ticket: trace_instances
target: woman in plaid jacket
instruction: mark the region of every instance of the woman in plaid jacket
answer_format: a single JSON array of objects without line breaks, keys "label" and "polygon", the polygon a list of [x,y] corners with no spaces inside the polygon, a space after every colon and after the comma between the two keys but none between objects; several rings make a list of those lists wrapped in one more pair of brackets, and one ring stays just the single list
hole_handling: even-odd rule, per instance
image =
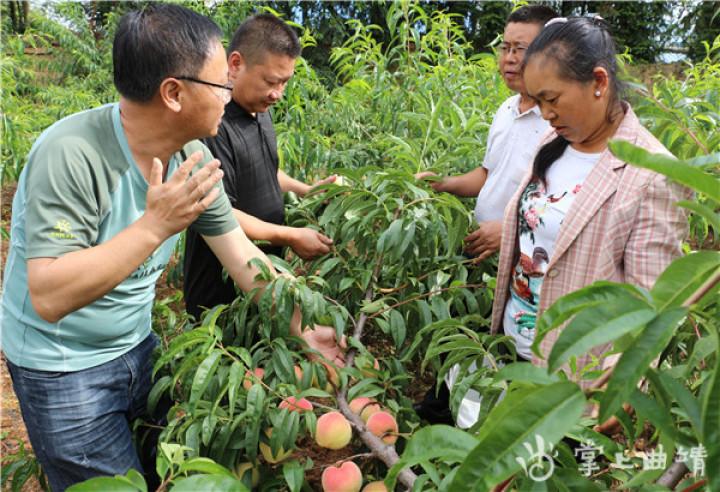
[{"label": "woman in plaid jacket", "polygon": [[[519,355],[541,366],[544,362],[530,352],[537,317],[560,297],[599,280],[630,283],[648,289],[673,259],[681,255],[681,245],[688,232],[687,216],[674,202],[688,198],[687,190],[656,173],[628,165],[610,153],[606,144],[612,139],[625,140],[654,153],[670,153],[640,123],[630,106],[620,99],[620,86],[616,73],[615,45],[604,21],[598,18],[559,18],[550,21],[528,49],[525,57],[524,78],[527,89],[553,128],[541,144],[533,165],[505,210],[496,294],[493,307],[491,331],[505,333],[515,339]],[[579,369],[598,356],[603,367],[613,365],[615,357],[601,357],[609,349],[607,345],[596,348],[578,360]],[[545,358],[559,335],[560,328],[548,334],[539,346]]]}]

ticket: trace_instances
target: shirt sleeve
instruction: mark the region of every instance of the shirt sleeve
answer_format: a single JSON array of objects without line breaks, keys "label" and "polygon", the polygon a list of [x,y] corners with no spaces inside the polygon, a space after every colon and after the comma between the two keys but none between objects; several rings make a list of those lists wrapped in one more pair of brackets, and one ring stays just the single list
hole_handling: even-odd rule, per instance
[{"label": "shirt sleeve", "polygon": [[83,139],[75,137],[64,137],[41,145],[33,150],[28,162],[24,185],[26,192],[25,212],[26,258],[51,257],[58,257],[70,252],[95,246],[100,224],[100,200],[101,186],[93,163],[100,162],[100,156]]},{"label": "shirt sleeve", "polygon": [[[234,216],[230,202],[227,195],[224,190],[223,180],[214,186],[220,191],[219,196],[215,199],[203,213],[199,215],[190,227],[196,232],[202,235],[211,236],[217,236],[229,232],[239,226],[238,222]],[[198,141],[188,144],[185,148],[185,154],[190,155],[193,151],[202,150],[204,155],[201,163],[195,167],[194,172],[200,169],[206,164],[212,160],[213,156],[208,148]]]},{"label": "shirt sleeve", "polygon": [[645,190],[632,231],[625,249],[624,261],[626,282],[650,289],[664,269],[676,258],[682,255],[682,243],[688,234],[688,220],[686,212],[676,205],[677,201],[690,198],[691,194],[688,189],[669,181],[664,175],[656,174]]}]

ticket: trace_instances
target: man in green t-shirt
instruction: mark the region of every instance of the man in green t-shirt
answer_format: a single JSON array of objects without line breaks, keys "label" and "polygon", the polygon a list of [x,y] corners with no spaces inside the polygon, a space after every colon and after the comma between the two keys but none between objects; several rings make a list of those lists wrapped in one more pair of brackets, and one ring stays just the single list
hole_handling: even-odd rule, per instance
[{"label": "man in green t-shirt", "polygon": [[[215,135],[231,91],[220,29],[209,19],[178,5],[151,4],[141,11],[130,12],[120,20],[113,46],[114,81],[121,101],[73,115],[54,124],[36,140],[20,178],[13,203],[10,248],[6,266],[2,304],[2,345],[32,445],[54,491],[98,475],[125,474],[129,468],[142,469],[132,443],[129,422],[144,410],[151,383],[150,355],[157,342],[150,329],[155,282],[166,266],[180,232],[188,226],[200,233],[234,280],[245,291],[254,288],[257,269],[247,262],[257,257],[269,265],[267,258],[249,241],[237,223],[220,182],[219,164],[196,138]],[[310,346],[337,363],[341,353],[331,328],[321,327],[301,333]],[[296,309],[291,331],[300,336],[300,316]]]}]

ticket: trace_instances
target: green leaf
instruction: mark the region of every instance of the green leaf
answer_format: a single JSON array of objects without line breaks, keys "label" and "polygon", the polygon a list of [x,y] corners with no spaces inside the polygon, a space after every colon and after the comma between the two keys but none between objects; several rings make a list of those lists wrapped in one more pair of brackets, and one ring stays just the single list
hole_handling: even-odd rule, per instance
[{"label": "green leaf", "polygon": [[390,333],[397,349],[401,347],[406,337],[406,327],[405,320],[401,314],[396,310],[394,309],[390,311],[389,321],[390,323]]},{"label": "green leaf", "polygon": [[435,425],[424,427],[414,433],[408,441],[400,459],[389,471],[386,480],[389,490],[394,490],[398,474],[405,468],[414,466],[420,463],[438,459],[450,464],[462,462],[471,450],[477,446],[478,440],[468,433],[459,429],[444,425]]},{"label": "green leaf", "polygon": [[172,378],[168,375],[162,377],[157,381],[155,383],[148,396],[147,406],[147,410],[149,415],[154,415],[157,404],[160,398],[165,391],[171,386],[172,382]]},{"label": "green leaf", "polygon": [[619,158],[636,166],[648,169],[664,175],[675,181],[704,194],[716,202],[720,203],[720,181],[709,174],[696,167],[684,163],[670,156],[663,154],[653,154],[626,141],[613,140],[609,143],[609,147],[613,154]]},{"label": "green leaf", "polygon": [[203,457],[194,457],[183,462],[180,466],[178,472],[181,473],[185,473],[189,471],[199,472],[212,475],[224,475],[228,477],[234,478],[234,475],[228,470],[211,459]]},{"label": "green leaf", "polygon": [[141,492],[147,492],[147,485],[143,476],[141,473],[134,469],[129,469],[126,475],[127,479],[133,483]]},{"label": "green leaf", "polygon": [[380,236],[377,243],[377,250],[380,252],[384,252],[389,250],[398,243],[402,232],[403,224],[403,219],[401,218],[393,221],[391,224]]},{"label": "green leaf", "polygon": [[379,311],[385,307],[385,303],[383,299],[379,299],[371,302],[362,301],[362,306],[360,311],[363,313],[373,314]]},{"label": "green leaf", "polygon": [[159,369],[176,357],[180,355],[188,348],[194,345],[208,341],[208,334],[205,330],[195,329],[189,332],[184,333],[176,337],[170,344],[167,351],[163,352],[154,365],[153,370],[153,377]]},{"label": "green leaf", "polygon": [[599,420],[604,422],[620,409],[622,404],[628,400],[641,376],[647,371],[652,362],[670,341],[679,323],[683,320],[687,313],[687,308],[674,308],[663,312],[653,319],[626,351],[622,355],[612,374],[606,390],[600,398],[601,408]]},{"label": "green leaf", "polygon": [[577,491],[590,492],[599,492],[603,490],[599,485],[579,473],[578,469],[566,468],[556,468],[550,480],[559,492],[573,492]]},{"label": "green leaf", "polygon": [[[708,476],[708,486],[709,490],[720,490],[720,363],[716,360],[715,366],[712,372],[711,378],[705,382],[707,388],[705,391],[702,407],[702,443],[705,447],[707,451],[707,457],[705,469]],[[720,337],[716,331],[712,334],[716,343],[716,354],[720,355]]]},{"label": "green leaf", "polygon": [[657,401],[649,397],[645,394],[636,389],[630,396],[628,401],[632,407],[636,410],[639,416],[643,416],[649,420],[655,427],[659,431],[674,441],[678,442],[678,435],[673,420],[668,412],[666,408],[661,408]]},{"label": "green leaf", "polygon": [[644,302],[634,297],[627,296],[618,299],[612,303],[601,304],[588,308],[581,312],[563,329],[554,345],[548,358],[548,367],[551,372],[555,372],[572,357],[587,353],[591,348],[611,342],[642,327],[655,317],[655,311]]},{"label": "green leaf", "polygon": [[645,296],[634,286],[604,281],[600,281],[561,297],[546,310],[537,321],[536,328],[536,334],[532,349],[535,354],[540,356],[539,347],[541,341],[547,333],[569,319],[578,312],[593,306],[615,302],[619,298],[624,298],[630,294],[642,300]]},{"label": "green leaf", "polygon": [[319,274],[320,277],[324,277],[336,266],[340,263],[340,258],[331,258],[322,263]]},{"label": "green leaf", "polygon": [[115,477],[98,477],[73,485],[66,489],[69,492],[137,492],[143,490],[124,477],[117,474]]},{"label": "green leaf", "polygon": [[229,417],[233,418],[236,402],[237,392],[243,380],[245,369],[244,365],[238,361],[234,361],[230,368],[228,380],[228,404],[229,402],[228,413]]},{"label": "green leaf", "polygon": [[505,398],[492,410],[479,430],[477,435],[479,442],[460,466],[451,485],[451,490],[475,491],[488,490],[504,479],[521,469],[520,460],[530,461],[527,446],[537,451],[541,440],[546,445],[553,445],[572,429],[584,411],[586,400],[581,390],[574,382],[560,382],[549,385],[532,388],[522,387],[508,393]]},{"label": "green leaf", "polygon": [[720,231],[720,214],[716,213],[714,209],[701,203],[682,200],[676,204],[691,211],[704,218],[715,231]]},{"label": "green leaf", "polygon": [[283,475],[287,484],[291,492],[298,492],[300,491],[304,481],[304,470],[301,464],[297,460],[294,460],[283,463]]},{"label": "green leaf", "polygon": [[514,381],[518,381],[536,384],[549,384],[561,381],[556,374],[549,374],[547,370],[527,362],[516,362],[507,365],[500,369],[494,376],[495,380],[499,381],[503,380]]},{"label": "green leaf", "polygon": [[711,154],[699,156],[691,159],[686,159],[684,162],[688,165],[698,167],[711,167],[715,166],[720,165],[720,153],[715,153]]},{"label": "green leaf", "polygon": [[701,438],[701,430],[702,430],[700,405],[697,398],[679,381],[671,377],[667,372],[661,371],[650,370],[647,375],[651,382],[660,387],[671,397],[675,400],[686,415],[699,441]]},{"label": "green leaf", "polygon": [[174,485],[170,490],[173,492],[196,492],[200,491],[207,492],[250,492],[248,488],[238,479],[222,475],[210,475],[202,474],[200,475],[194,475],[190,477],[176,481]]},{"label": "green leaf", "polygon": [[211,353],[204,359],[198,368],[193,379],[189,403],[191,408],[194,408],[197,403],[203,395],[213,376],[217,368],[221,358],[222,352],[218,349],[213,349]]},{"label": "green leaf", "polygon": [[720,266],[720,252],[714,251],[701,251],[681,257],[675,260],[661,273],[651,291],[654,303],[658,310],[664,310],[668,308],[681,306]]}]

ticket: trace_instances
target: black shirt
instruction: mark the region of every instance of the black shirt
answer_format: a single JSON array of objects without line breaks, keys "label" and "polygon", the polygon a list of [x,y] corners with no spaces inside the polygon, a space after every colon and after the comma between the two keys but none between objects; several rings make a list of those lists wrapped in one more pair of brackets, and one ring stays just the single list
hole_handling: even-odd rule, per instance
[{"label": "black shirt", "polygon": [[[282,191],[277,178],[278,162],[276,134],[269,113],[258,113],[255,117],[231,100],[226,107],[217,135],[204,140],[211,153],[220,160],[225,191],[233,207],[266,222],[284,224],[284,207]],[[184,262],[184,295],[188,312],[197,318],[205,307],[212,307],[218,304],[229,303],[237,297],[232,279],[222,280],[222,266],[200,235],[188,229],[186,235]],[[260,247],[266,254],[282,255],[282,247],[268,245]]]}]

